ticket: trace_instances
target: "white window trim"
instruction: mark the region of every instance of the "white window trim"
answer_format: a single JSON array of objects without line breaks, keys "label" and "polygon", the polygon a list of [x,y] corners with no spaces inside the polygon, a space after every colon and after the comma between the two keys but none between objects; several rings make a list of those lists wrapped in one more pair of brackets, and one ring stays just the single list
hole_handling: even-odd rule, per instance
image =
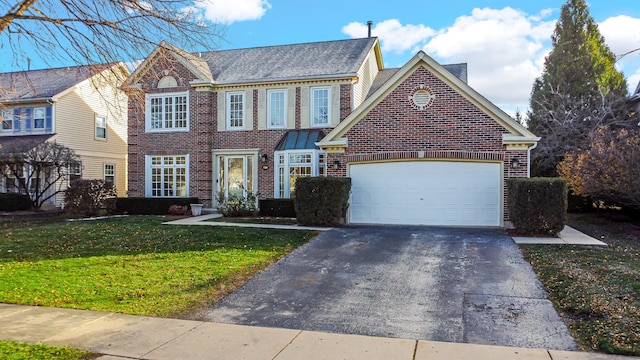
[{"label": "white window trim", "polygon": [[[225,114],[226,130],[246,130],[246,95],[244,91],[233,91],[231,92],[227,92],[225,98]],[[242,98],[242,126],[231,126],[231,96],[235,95],[240,95]]]},{"label": "white window trim", "polygon": [[[182,92],[173,92],[153,93],[149,93],[145,94],[145,132],[188,132],[190,127],[190,109],[189,102],[190,104],[189,94],[187,90]],[[177,128],[176,127],[168,128],[164,128],[164,118],[162,122],[163,127],[159,128],[153,128],[151,125],[151,99],[156,98],[179,97],[177,96],[182,96],[186,97],[186,126]],[[175,125],[175,117],[173,121]],[[164,101],[163,104],[164,107]]]},{"label": "white window trim", "polygon": [[[319,87],[311,87],[309,91],[309,121],[310,127],[314,127],[321,128],[331,127],[331,122],[332,124],[331,118],[332,108],[331,110],[332,101],[331,86],[321,86]],[[327,122],[320,124],[314,124],[314,90],[327,90]]]},{"label": "white window trim", "polygon": [[253,156],[252,167],[252,189],[250,189],[254,194],[258,194],[258,184],[259,180],[258,167],[260,149],[218,149],[213,151],[214,170],[213,179],[213,187],[214,191],[212,199],[212,203],[217,204],[216,195],[220,193],[221,189],[221,180],[219,175],[220,171],[220,158],[224,157]]},{"label": "white window trim", "polygon": [[[94,135],[96,140],[106,141],[107,139],[107,120],[106,116],[95,115],[95,128]],[[98,129],[102,129],[103,128],[104,130],[104,137],[99,137],[98,134]],[[100,127],[98,125],[98,119],[103,119],[104,121],[104,127]]]},{"label": "white window trim", "polygon": [[[311,170],[311,176],[319,176],[319,160],[320,154],[324,154],[325,158],[325,165],[324,176],[327,176],[326,152],[316,149],[302,149],[298,150],[283,150],[274,152],[274,198],[290,198],[290,185],[288,182],[290,169],[289,159],[289,155],[297,153],[301,154],[308,153],[312,153]],[[279,173],[281,165],[284,166],[285,172],[285,178],[288,180],[284,187],[284,194],[280,194],[280,180]],[[279,157],[282,153],[284,156],[284,164],[280,164]]]},{"label": "white window trim", "polygon": [[[46,108],[44,107],[34,107],[32,110],[32,116],[31,120],[32,124],[32,130],[45,130],[46,126]],[[42,127],[36,127],[36,114],[37,110],[41,110],[43,115],[42,120]]]},{"label": "white window trim", "polygon": [[[287,127],[287,123],[288,119],[287,120],[288,105],[287,100],[288,102],[288,94],[287,89],[273,89],[271,90],[267,90],[267,129],[283,129]],[[271,118],[271,94],[275,93],[283,93],[284,98],[283,111],[283,121],[282,125],[272,125]]]},{"label": "white window trim", "polygon": [[[14,119],[13,111],[5,110],[0,110],[2,116],[2,120],[0,122],[0,131],[13,132],[13,117]],[[9,127],[5,129],[3,125],[3,124],[6,120]]]},{"label": "white window trim", "polygon": [[[165,196],[152,196],[152,165],[151,161],[152,157],[177,157],[184,156],[186,164],[185,165],[186,169],[185,174],[186,180],[185,184],[186,188],[186,193],[185,197],[190,197],[190,161],[189,154],[175,154],[171,155],[145,155],[145,197],[161,198],[165,198]],[[178,196],[170,196],[173,197],[180,197]]]},{"label": "white window trim", "polygon": [[[114,164],[104,164],[103,166],[104,178],[105,182],[108,176],[113,177],[113,184],[115,187],[116,179],[116,165]],[[113,173],[112,174],[108,174],[107,171],[107,166],[109,166],[113,169]]]}]

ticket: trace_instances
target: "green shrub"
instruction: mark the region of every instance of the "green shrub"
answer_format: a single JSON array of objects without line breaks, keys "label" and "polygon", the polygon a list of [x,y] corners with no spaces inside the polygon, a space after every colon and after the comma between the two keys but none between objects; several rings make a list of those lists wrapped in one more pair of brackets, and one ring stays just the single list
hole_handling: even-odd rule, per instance
[{"label": "green shrub", "polygon": [[223,193],[219,193],[216,198],[217,202],[217,212],[226,217],[238,217],[255,215],[257,211],[257,196],[249,191],[246,197],[239,195],[229,195],[226,199]]},{"label": "green shrub", "polygon": [[185,198],[155,198],[133,197],[129,197],[127,198],[117,198],[115,207],[118,214],[143,215],[164,215],[169,214],[169,209],[172,205],[187,206],[193,203],[201,203],[197,197]]},{"label": "green shrub", "polygon": [[93,216],[98,214],[101,209],[107,211],[112,209],[107,209],[108,203],[105,201],[110,198],[114,198],[118,195],[115,188],[112,184],[99,179],[78,179],[71,182],[69,188],[64,191],[64,200],[65,208],[70,212],[74,214],[89,216]]},{"label": "green shrub", "polygon": [[351,188],[351,178],[341,177],[304,177],[296,179],[295,190],[295,209],[298,223],[302,225],[329,226],[336,226],[344,223],[348,206],[349,195]]},{"label": "green shrub", "polygon": [[284,217],[295,218],[296,216],[294,201],[294,199],[281,198],[283,199],[263,199],[259,200],[259,210],[261,216],[267,216]]},{"label": "green shrub", "polygon": [[557,235],[564,227],[566,223],[567,205],[567,182],[560,178],[514,178],[507,180],[508,188],[508,210],[510,219],[519,233],[533,235]]},{"label": "green shrub", "polygon": [[15,211],[27,211],[32,209],[32,202],[29,196],[24,194],[10,193],[0,193],[0,211],[12,212]]}]

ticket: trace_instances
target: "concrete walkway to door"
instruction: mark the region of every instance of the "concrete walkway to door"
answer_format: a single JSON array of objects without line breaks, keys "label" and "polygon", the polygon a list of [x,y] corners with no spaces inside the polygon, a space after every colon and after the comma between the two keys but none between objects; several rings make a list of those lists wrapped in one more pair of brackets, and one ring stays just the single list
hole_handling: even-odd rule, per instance
[{"label": "concrete walkway to door", "polygon": [[239,290],[198,315],[198,319],[225,323],[340,333],[439,341],[564,350],[574,350],[577,346],[548,299],[545,291],[527,262],[523,259],[517,246],[503,230],[489,229],[367,226],[330,229],[252,279]]}]

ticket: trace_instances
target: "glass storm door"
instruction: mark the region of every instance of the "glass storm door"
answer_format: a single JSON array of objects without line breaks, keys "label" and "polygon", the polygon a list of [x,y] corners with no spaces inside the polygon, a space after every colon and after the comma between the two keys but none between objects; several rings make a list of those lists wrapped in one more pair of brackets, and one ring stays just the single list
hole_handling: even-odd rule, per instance
[{"label": "glass storm door", "polygon": [[251,156],[222,156],[220,159],[220,190],[226,199],[233,197],[246,197],[248,192],[252,190],[252,171]]}]

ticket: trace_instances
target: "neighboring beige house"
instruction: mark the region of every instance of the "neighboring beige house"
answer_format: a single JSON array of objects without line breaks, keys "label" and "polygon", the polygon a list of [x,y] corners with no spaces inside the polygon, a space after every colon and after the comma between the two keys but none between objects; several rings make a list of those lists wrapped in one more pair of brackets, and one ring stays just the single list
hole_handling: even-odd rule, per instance
[{"label": "neighboring beige house", "polygon": [[[127,188],[127,96],[116,86],[130,74],[122,62],[105,65],[68,67],[5,73],[0,73],[0,152],[19,149],[26,151],[35,144],[45,141],[54,141],[74,150],[81,160],[82,165],[75,169],[70,169],[70,176],[61,184],[63,189],[73,178],[102,179],[115,184],[119,196],[126,196]],[[0,182],[0,192],[10,192],[16,190],[11,179],[2,178]],[[62,206],[63,195],[59,194],[48,201],[49,205]]]}]

